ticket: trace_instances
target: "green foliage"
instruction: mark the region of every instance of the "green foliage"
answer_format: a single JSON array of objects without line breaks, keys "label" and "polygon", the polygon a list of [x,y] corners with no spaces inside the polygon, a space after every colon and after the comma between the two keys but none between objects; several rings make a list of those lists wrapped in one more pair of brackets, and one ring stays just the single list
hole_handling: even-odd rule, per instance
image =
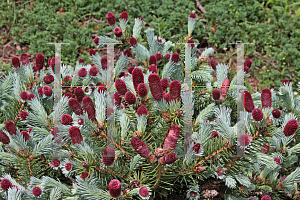
[{"label": "green foliage", "polygon": [[247,55],[254,61],[249,73],[254,73],[259,79],[261,85],[260,90],[267,87],[278,88],[284,78],[296,82],[300,82],[298,68],[300,64],[299,38],[300,30],[296,27],[299,27],[299,16],[292,16],[291,11],[295,11],[300,8],[296,0],[282,1],[266,1],[250,0],[236,1],[230,0],[220,1],[212,0],[214,1],[202,0],[201,3],[204,7],[206,11],[205,15],[208,20],[207,22],[198,22],[198,27],[205,23],[205,27],[212,27],[217,25],[215,34],[211,29],[203,30],[208,36],[207,42],[221,49],[228,46],[230,42],[240,41],[253,43],[255,45],[245,45],[245,55]]}]

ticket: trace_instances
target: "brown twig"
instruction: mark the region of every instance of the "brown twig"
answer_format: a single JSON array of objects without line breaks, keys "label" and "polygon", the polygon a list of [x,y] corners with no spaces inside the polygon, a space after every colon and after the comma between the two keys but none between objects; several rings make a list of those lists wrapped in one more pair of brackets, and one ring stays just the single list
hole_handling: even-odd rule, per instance
[{"label": "brown twig", "polygon": [[31,176],[33,176],[33,174],[31,168],[31,164],[29,158],[29,156],[27,159],[30,173]]},{"label": "brown twig", "polygon": [[24,103],[22,103],[21,108],[20,108],[18,113],[16,117],[15,118],[14,123],[16,123],[20,113],[22,110],[24,106]]},{"label": "brown twig", "polygon": [[230,147],[229,144],[230,146],[229,140],[226,145],[222,148],[218,150],[209,156],[205,157],[206,158],[198,162],[197,163],[197,164],[203,162],[204,162],[210,159],[214,156],[229,148],[230,149],[234,148],[236,145],[234,145]]},{"label": "brown twig", "polygon": [[196,0],[196,4],[203,14],[204,13],[206,12],[202,5],[201,4],[199,0]]},{"label": "brown twig", "polygon": [[158,186],[160,182],[161,176],[161,164],[159,164],[158,169],[158,174],[156,178],[158,180],[156,182],[153,190],[157,190],[156,189]]}]

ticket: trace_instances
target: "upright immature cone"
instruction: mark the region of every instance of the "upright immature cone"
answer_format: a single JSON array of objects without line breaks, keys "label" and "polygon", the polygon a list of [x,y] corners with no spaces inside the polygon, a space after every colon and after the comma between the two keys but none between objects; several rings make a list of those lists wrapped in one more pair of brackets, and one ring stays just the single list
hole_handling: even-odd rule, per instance
[{"label": "upright immature cone", "polygon": [[127,88],[125,82],[121,79],[117,79],[115,83],[115,86],[117,90],[121,95],[125,95],[126,91],[127,93]]},{"label": "upright immature cone", "polygon": [[108,12],[106,16],[108,21],[109,25],[111,25],[111,26],[115,24],[116,20],[115,22],[115,16],[112,12]]},{"label": "upright immature cone", "polygon": [[44,67],[44,61],[45,63],[44,55],[42,53],[38,53],[40,54],[37,54],[35,61],[37,69],[40,70]]},{"label": "upright immature cone", "polygon": [[102,160],[105,165],[108,166],[112,165],[115,159],[115,150],[114,148],[109,146],[109,147],[106,148],[103,153]]},{"label": "upright immature cone", "polygon": [[295,119],[291,119],[291,121],[290,119],[284,128],[283,133],[284,131],[285,136],[290,136],[294,134],[297,130],[299,125],[298,121]]},{"label": "upright immature cone", "polygon": [[10,120],[6,122],[5,125],[6,130],[8,131],[10,135],[12,135],[16,134],[17,130],[15,125],[13,121]]},{"label": "upright immature cone", "polygon": [[175,149],[177,142],[179,138],[180,131],[180,127],[176,125],[173,125],[173,126],[170,130],[167,137],[166,138],[164,142],[163,149],[168,150],[168,152],[173,151]]},{"label": "upright immature cone", "polygon": [[136,38],[132,37],[129,39],[130,46],[131,45],[133,47],[135,47],[136,46],[138,42],[137,42]]},{"label": "upright immature cone", "polygon": [[166,154],[162,157],[159,159],[159,162],[162,164],[170,164],[174,163],[177,159],[177,155],[174,153],[168,153]]},{"label": "upright immature cone", "polygon": [[82,115],[83,113],[83,111],[81,105],[77,100],[78,99],[72,98],[71,98],[68,103],[71,110],[77,115]]},{"label": "upright immature cone", "polygon": [[119,180],[115,179],[114,179],[110,181],[109,186],[109,192],[112,197],[116,198],[120,196],[121,194],[121,184]]},{"label": "upright immature cone", "polygon": [[134,94],[132,92],[128,91],[127,91],[125,95],[125,100],[128,104],[133,105],[131,104],[135,104],[136,100],[136,98]]},{"label": "upright immature cone", "polygon": [[151,55],[149,58],[149,65],[153,64],[157,65],[157,60],[155,56],[156,55]]},{"label": "upright immature cone", "polygon": [[18,57],[13,57],[12,60],[12,64],[14,68],[16,68],[20,67],[20,61]]},{"label": "upright immature cone", "polygon": [[1,130],[0,131],[0,142],[2,142],[4,144],[9,144],[10,143],[10,139],[9,138],[6,134],[6,133]]},{"label": "upright immature cone", "polygon": [[148,71],[155,73],[157,73],[157,68],[155,64],[151,64],[149,67]]},{"label": "upright immature cone", "polygon": [[154,100],[159,101],[163,98],[163,90],[161,84],[159,75],[155,74],[151,74],[148,78],[149,88],[150,86],[150,91],[152,95]]},{"label": "upright immature cone", "polygon": [[169,95],[170,93],[170,98],[171,102],[173,100],[180,100],[181,87],[181,83],[177,80],[173,80],[170,85],[170,90]]},{"label": "upright immature cone", "polygon": [[257,108],[252,111],[252,115],[254,120],[259,121],[263,119],[263,112],[258,108]]},{"label": "upright immature cone", "polygon": [[137,115],[139,116],[143,115],[147,115],[148,114],[148,110],[146,106],[145,105],[141,105],[137,110]]},{"label": "upright immature cone", "polygon": [[149,148],[143,141],[136,137],[133,137],[131,140],[131,144],[132,146],[139,155],[144,158],[149,158],[152,154]]},{"label": "upright immature cone", "polygon": [[162,87],[163,91],[165,91],[169,86],[169,80],[166,78],[164,78],[160,80]]},{"label": "upright immature cone", "polygon": [[126,21],[128,20],[128,13],[125,11],[123,11],[120,16],[120,18]]},{"label": "upright immature cone", "polygon": [[220,90],[216,88],[215,88],[212,93],[212,96],[214,100],[216,100],[220,99]]},{"label": "upright immature cone", "polygon": [[224,98],[227,94],[229,89],[230,81],[229,79],[225,79],[222,84],[221,90],[221,94]]},{"label": "upright immature cone", "polygon": [[138,86],[138,93],[140,97],[145,97],[147,94],[148,93],[147,86],[145,83],[140,83]]},{"label": "upright immature cone", "polygon": [[75,126],[73,126],[69,128],[69,133],[71,140],[73,144],[81,144],[82,140],[83,142],[83,138],[82,136],[79,128]]},{"label": "upright immature cone", "polygon": [[84,97],[82,101],[84,110],[87,112],[88,116],[89,119],[93,121],[96,120],[95,108],[92,100],[89,96],[85,96],[87,97]]},{"label": "upright immature cone", "polygon": [[264,88],[262,91],[261,96],[262,108],[265,108],[272,107],[272,99],[271,90],[268,88]]},{"label": "upright immature cone", "polygon": [[132,74],[133,84],[136,91],[137,91],[137,88],[140,83],[144,83],[144,78],[142,70],[139,68],[135,68],[132,72]]},{"label": "upright immature cone", "polygon": [[21,54],[21,61],[23,66],[30,63],[28,57],[28,55],[26,54]]},{"label": "upright immature cone", "polygon": [[74,92],[76,96],[78,101],[81,102],[84,96],[84,92],[82,88],[80,87],[76,87],[74,91]]},{"label": "upright immature cone", "polygon": [[242,95],[242,99],[244,99],[244,107],[247,112],[253,112],[251,111],[255,108],[254,105],[253,100],[250,92],[249,91],[245,91],[243,96],[243,93]]}]

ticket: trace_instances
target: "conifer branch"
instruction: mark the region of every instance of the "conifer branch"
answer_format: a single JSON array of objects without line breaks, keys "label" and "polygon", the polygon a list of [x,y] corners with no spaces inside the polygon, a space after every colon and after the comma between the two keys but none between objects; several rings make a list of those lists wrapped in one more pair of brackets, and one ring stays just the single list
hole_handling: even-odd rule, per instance
[{"label": "conifer branch", "polygon": [[[14,123],[16,123],[20,113],[22,110],[24,106],[24,103],[22,103],[21,108],[20,108],[18,113],[15,118]],[[20,102],[19,101],[19,103],[20,103]]]},{"label": "conifer branch", "polygon": [[158,173],[156,178],[156,182],[154,186],[153,190],[157,190],[156,189],[158,186],[160,182],[161,176],[161,164],[159,164],[158,169]]}]

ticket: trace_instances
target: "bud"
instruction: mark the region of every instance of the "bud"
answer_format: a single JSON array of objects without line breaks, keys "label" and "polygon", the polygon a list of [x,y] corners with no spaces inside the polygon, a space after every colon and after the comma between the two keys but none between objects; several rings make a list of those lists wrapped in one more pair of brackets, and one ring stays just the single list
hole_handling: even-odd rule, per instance
[{"label": "bud", "polygon": [[42,191],[40,187],[37,186],[33,188],[32,191],[32,192],[34,196],[38,196],[41,195]]},{"label": "bud", "polygon": [[173,80],[170,85],[170,93],[169,91],[170,97],[171,102],[173,100],[180,100],[181,96],[180,98],[181,90],[181,83],[177,80]]},{"label": "bud", "polygon": [[45,63],[44,55],[42,53],[38,53],[40,54],[37,54],[35,61],[37,69],[40,70],[44,67],[44,61]]},{"label": "bud", "polygon": [[28,141],[30,138],[30,136],[28,132],[26,131],[21,131],[21,135],[24,137],[25,141]]},{"label": "bud", "polygon": [[79,125],[83,125],[84,124],[84,120],[80,118],[79,120],[78,118],[78,123]]},{"label": "bud", "polygon": [[159,52],[158,51],[155,55],[155,57],[157,61],[161,60],[162,56],[163,55]]},{"label": "bud", "polygon": [[84,68],[82,68],[78,71],[78,75],[81,77],[85,77],[87,74],[87,70]]},{"label": "bud", "polygon": [[121,104],[122,98],[120,93],[119,92],[115,92],[115,105],[120,106]]},{"label": "bud", "polygon": [[251,59],[247,59],[244,64],[245,66],[249,67],[250,70],[252,64],[252,60]]},{"label": "bud", "polygon": [[297,131],[299,124],[297,120],[296,119],[293,119],[289,120],[287,124],[285,126],[283,131],[285,135],[286,137],[287,135],[287,137],[292,135]]},{"label": "bud", "polygon": [[157,68],[155,64],[151,64],[148,70],[149,71],[153,73],[157,73]]},{"label": "bud", "polygon": [[135,104],[136,100],[136,98],[134,94],[132,92],[128,91],[125,93],[125,100],[128,104],[133,105],[131,104]]},{"label": "bud", "polygon": [[[37,96],[33,95],[35,94],[30,93],[27,97],[27,100],[30,101]],[[52,95],[52,90],[50,87],[51,91],[51,93]],[[49,94],[50,91],[49,90],[47,94]],[[42,87],[42,91],[45,91],[43,89]],[[49,87],[49,86],[48,85],[48,87]],[[51,96],[51,95],[50,95],[50,96]]]},{"label": "bud", "polygon": [[168,52],[166,55],[165,53],[165,57],[168,61],[169,60],[171,56]]},{"label": "bud", "polygon": [[7,131],[10,135],[15,135],[17,131],[16,127],[13,121],[10,120],[5,123],[5,127]]},{"label": "bud", "polygon": [[196,15],[195,11],[192,11],[192,12],[189,17],[190,18],[196,19]]},{"label": "bud", "polygon": [[179,55],[176,51],[174,54],[173,52],[171,59],[174,63],[178,63],[179,61]]},{"label": "bud", "polygon": [[89,96],[85,96],[87,97],[84,97],[82,101],[84,110],[87,112],[88,116],[89,119],[93,121],[96,120],[96,111],[92,100]]},{"label": "bud", "polygon": [[14,68],[19,68],[20,66],[20,61],[18,57],[13,57],[12,60],[12,64]]},{"label": "bud", "polygon": [[139,155],[144,158],[148,158],[153,154],[150,151],[149,147],[141,140],[138,138],[137,137],[133,137],[131,140],[131,144],[132,146]]},{"label": "bud", "polygon": [[96,75],[97,77],[98,72],[98,68],[95,66],[94,66],[90,68],[89,73],[90,75],[95,77]]},{"label": "bud", "polygon": [[110,181],[109,186],[109,192],[112,197],[116,198],[120,196],[121,194],[121,184],[119,180],[115,179],[114,179]]},{"label": "bud", "polygon": [[116,37],[121,37],[122,36],[122,32],[121,28],[117,27],[115,28],[114,29],[114,33]]},{"label": "bud", "polygon": [[270,147],[271,146],[267,143],[263,144],[263,145],[261,149],[261,151],[265,153],[266,154],[268,154]]},{"label": "bud", "polygon": [[163,90],[161,84],[159,75],[155,74],[151,74],[151,76],[150,74],[148,78],[148,82],[150,89],[150,91],[152,95],[154,100],[159,101],[163,98]]},{"label": "bud", "polygon": [[23,66],[30,63],[28,57],[28,55],[26,54],[21,54],[21,61]]},{"label": "bud", "polygon": [[139,194],[143,197],[147,197],[149,195],[149,191],[146,187],[142,187],[139,191]]},{"label": "bud", "polygon": [[137,88],[140,83],[144,83],[144,76],[142,70],[139,68],[135,68],[132,72],[132,77],[134,88],[137,92]]},{"label": "bud", "polygon": [[273,117],[275,118],[279,118],[281,115],[281,114],[280,110],[276,109],[275,108],[272,112]]},{"label": "bud", "polygon": [[128,20],[128,13],[125,11],[123,11],[120,16],[120,18],[126,21]]},{"label": "bud", "polygon": [[121,95],[125,95],[126,91],[127,93],[127,88],[125,82],[121,79],[117,79],[115,82],[115,86],[117,90]]},{"label": "bud", "polygon": [[9,144],[10,143],[10,139],[9,138],[6,134],[6,133],[1,130],[0,131],[0,142],[2,142],[4,144]]},{"label": "bud", "polygon": [[222,175],[223,173],[223,171],[220,167],[217,171],[218,176]]},{"label": "bud", "polygon": [[72,163],[67,163],[65,164],[65,168],[68,172],[69,171],[72,169]]},{"label": "bud", "polygon": [[201,144],[199,143],[195,143],[197,144],[193,145],[192,149],[198,154],[200,150],[201,146]]},{"label": "bud", "polygon": [[164,142],[163,149],[168,150],[169,152],[174,150],[176,146],[177,142],[179,138],[180,131],[180,127],[176,125],[173,125],[169,132],[167,137],[166,138]]},{"label": "bud", "polygon": [[260,199],[263,200],[271,200],[271,197],[267,195],[265,195]]},{"label": "bud", "polygon": [[54,76],[52,75],[48,75],[43,78],[45,79],[43,79],[46,84],[49,84],[53,82],[54,80]]},{"label": "bud", "polygon": [[132,37],[129,39],[130,46],[131,45],[133,47],[135,47],[136,46],[138,42],[137,42],[136,38]]},{"label": "bud", "polygon": [[62,114],[61,121],[64,126],[65,125],[72,125],[73,119],[69,114],[64,114],[63,116]]},{"label": "bud", "polygon": [[216,60],[212,59],[211,61],[210,59],[210,64],[213,69],[216,70],[216,67],[218,64]]},{"label": "bud", "polygon": [[148,93],[147,86],[145,83],[140,83],[138,86],[138,93],[140,97],[145,97],[147,94]]},{"label": "bud", "polygon": [[73,144],[81,144],[82,140],[83,142],[83,138],[82,136],[79,128],[75,126],[73,126],[69,128],[69,133],[71,140]]},{"label": "bud", "polygon": [[107,57],[102,57],[101,60],[101,65],[103,70],[106,70],[107,68]]},{"label": "bud", "polygon": [[82,58],[80,58],[78,62],[82,64],[84,64],[84,59]]},{"label": "bud", "polygon": [[247,112],[252,112],[252,111],[254,108],[254,104],[252,98],[252,97],[249,91],[245,91],[243,96],[243,92],[242,94],[242,99],[244,99],[244,107]]},{"label": "bud", "polygon": [[272,99],[271,90],[268,88],[264,88],[262,91],[261,96],[262,108],[265,108],[272,107]]},{"label": "bud", "polygon": [[57,167],[61,164],[60,163],[59,159],[54,159],[52,161],[52,165],[55,167]]},{"label": "bud", "polygon": [[137,110],[137,115],[139,116],[143,115],[147,115],[148,114],[148,110],[146,106],[144,105],[143,105],[139,106],[139,108]]},{"label": "bud", "polygon": [[64,96],[68,97],[69,98],[73,98],[73,94],[69,92],[67,92]]},{"label": "bud", "polygon": [[71,98],[68,103],[69,106],[72,111],[77,115],[82,115],[83,113],[83,111],[81,105],[77,100],[78,99],[72,98]]},{"label": "bud", "polygon": [[4,190],[9,190],[7,189],[11,188],[12,184],[10,180],[8,179],[2,179],[1,182],[1,188]]},{"label": "bud", "polygon": [[190,39],[189,39],[187,43],[189,43],[188,46],[189,48],[189,44],[191,44],[191,48],[194,48],[195,45],[193,44],[195,43],[194,40]]},{"label": "bud", "polygon": [[285,79],[282,81],[282,85],[286,84],[289,85],[290,83],[291,82],[287,79]]},{"label": "bud", "polygon": [[114,148],[109,146],[109,147],[106,148],[103,153],[102,160],[105,165],[108,166],[112,165],[115,159],[115,150]]},{"label": "bud", "polygon": [[212,136],[214,138],[218,138],[219,140],[219,135],[217,131],[212,131],[211,137]]},{"label": "bud", "polygon": [[116,23],[115,19],[115,15],[111,12],[108,12],[106,16],[109,24],[111,26],[115,24]]},{"label": "bud", "polygon": [[156,65],[157,65],[157,60],[155,56],[156,55],[151,55],[149,58],[149,65],[153,64]]},{"label": "bud", "polygon": [[247,146],[250,142],[250,138],[247,134],[243,134],[239,136],[239,143],[243,146]]},{"label": "bud", "polygon": [[224,98],[227,94],[229,89],[230,81],[229,79],[225,79],[222,84],[221,89],[221,94]]},{"label": "bud", "polygon": [[274,160],[279,166],[281,163],[281,161],[279,157],[275,157]]},{"label": "bud", "polygon": [[94,49],[90,49],[89,52],[90,56],[92,56],[96,55],[96,51]]},{"label": "bud", "polygon": [[28,93],[25,91],[24,91],[20,93],[20,96],[22,100],[26,100],[28,96]]},{"label": "bud", "polygon": [[254,109],[252,112],[252,116],[254,120],[259,121],[263,119],[263,112],[258,108]]},{"label": "bud", "polygon": [[133,65],[132,67],[131,65],[128,69],[128,71],[131,75],[132,73],[132,72],[134,69]]},{"label": "bud", "polygon": [[127,48],[124,52],[124,55],[127,57],[131,57],[132,54],[130,50],[128,49]]},{"label": "bud", "polygon": [[168,153],[166,154],[162,157],[159,159],[159,162],[162,164],[170,164],[174,163],[177,159],[177,155],[174,153]]},{"label": "bud", "polygon": [[219,100],[220,98],[220,90],[216,88],[216,89],[213,90],[212,95],[213,99],[215,100]]},{"label": "bud", "polygon": [[89,176],[89,172],[85,171],[81,174],[81,178],[84,180]]}]

